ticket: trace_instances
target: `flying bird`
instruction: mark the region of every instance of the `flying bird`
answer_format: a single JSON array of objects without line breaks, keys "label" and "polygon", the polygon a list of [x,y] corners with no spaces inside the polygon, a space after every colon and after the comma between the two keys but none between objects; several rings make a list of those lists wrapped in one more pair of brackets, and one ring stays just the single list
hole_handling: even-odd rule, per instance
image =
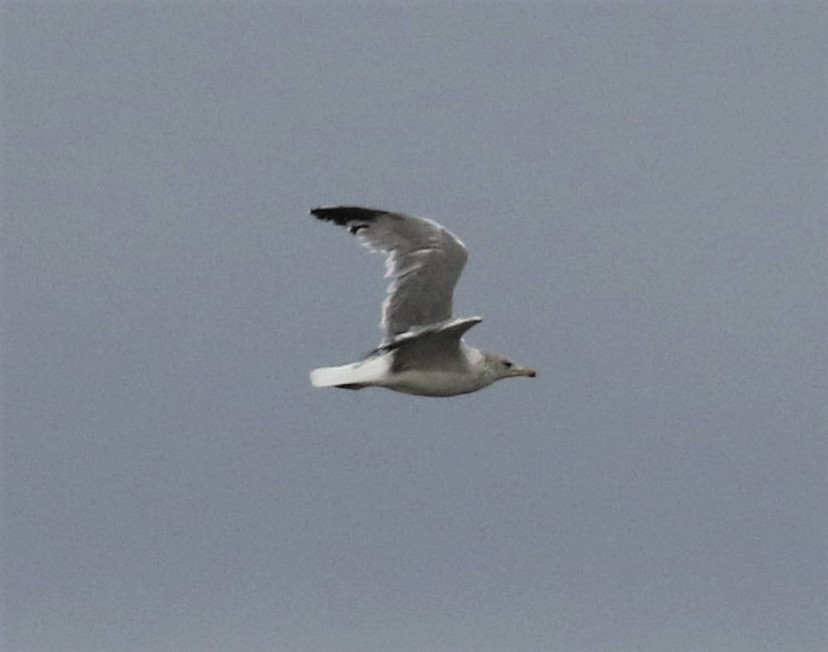
[{"label": "flying bird", "polygon": [[310,213],[318,219],[346,227],[370,249],[386,254],[387,276],[392,278],[383,306],[381,326],[384,336],[378,347],[361,360],[342,366],[319,368],[310,373],[312,386],[357,389],[374,386],[420,396],[443,397],[475,392],[500,379],[536,375],[534,370],[516,365],[506,357],[481,351],[466,344],[462,337],[470,328],[482,321],[480,317],[452,318],[453,292],[467,259],[467,249],[456,236],[436,222],[399,213],[353,206],[336,206],[311,209]]}]

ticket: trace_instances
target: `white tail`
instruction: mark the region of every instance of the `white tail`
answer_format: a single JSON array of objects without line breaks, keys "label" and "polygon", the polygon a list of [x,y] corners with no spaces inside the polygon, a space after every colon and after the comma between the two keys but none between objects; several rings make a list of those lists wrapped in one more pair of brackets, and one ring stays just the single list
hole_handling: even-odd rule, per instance
[{"label": "white tail", "polygon": [[365,360],[336,367],[326,367],[313,370],[310,374],[311,384],[315,387],[334,387],[346,385],[379,385],[386,376],[391,364],[391,355],[387,354],[380,356],[372,357]]}]

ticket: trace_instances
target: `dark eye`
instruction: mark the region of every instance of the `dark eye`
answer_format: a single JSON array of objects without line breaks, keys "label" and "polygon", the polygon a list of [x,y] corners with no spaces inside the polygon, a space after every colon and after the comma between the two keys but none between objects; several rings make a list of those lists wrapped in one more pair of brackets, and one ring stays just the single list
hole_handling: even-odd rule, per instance
[{"label": "dark eye", "polygon": [[503,364],[506,368],[510,368],[514,365],[513,364],[511,361],[507,360],[503,360]]}]

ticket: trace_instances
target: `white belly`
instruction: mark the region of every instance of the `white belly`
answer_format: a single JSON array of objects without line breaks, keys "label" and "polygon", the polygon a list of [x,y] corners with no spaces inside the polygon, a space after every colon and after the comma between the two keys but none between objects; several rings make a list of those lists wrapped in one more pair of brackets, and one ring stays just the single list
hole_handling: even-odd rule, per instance
[{"label": "white belly", "polygon": [[434,371],[424,371],[412,370],[396,374],[386,380],[382,385],[389,389],[410,394],[435,397],[459,395],[476,391],[491,383],[477,375]]}]

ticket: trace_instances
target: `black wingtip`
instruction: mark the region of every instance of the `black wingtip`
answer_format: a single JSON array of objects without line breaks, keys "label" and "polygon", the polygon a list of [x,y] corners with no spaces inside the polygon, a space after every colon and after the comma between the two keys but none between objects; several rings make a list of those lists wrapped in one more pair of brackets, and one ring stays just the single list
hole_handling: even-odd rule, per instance
[{"label": "black wingtip", "polygon": [[341,226],[345,226],[350,222],[356,220],[369,221],[387,213],[387,211],[355,206],[329,206],[325,207],[319,207],[311,209],[310,212],[313,216],[321,220],[333,222],[337,225]]}]

